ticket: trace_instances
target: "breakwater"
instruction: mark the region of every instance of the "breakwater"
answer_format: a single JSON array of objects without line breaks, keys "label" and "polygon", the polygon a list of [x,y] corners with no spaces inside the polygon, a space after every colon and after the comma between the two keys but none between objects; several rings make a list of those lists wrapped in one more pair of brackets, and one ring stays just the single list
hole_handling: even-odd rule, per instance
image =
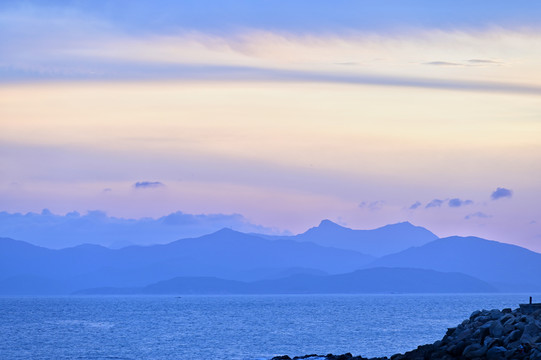
[{"label": "breakwater", "polygon": [[[515,311],[510,308],[503,309],[481,310],[473,312],[470,317],[457,326],[449,329],[444,337],[432,344],[422,345],[412,351],[391,356],[390,360],[452,360],[457,359],[480,360],[484,359],[491,360],[541,360],[541,304],[521,304]],[[339,355],[328,354],[324,355],[311,354],[291,358],[287,355],[275,357],[271,360],[299,360],[303,359],[348,360],[389,360],[388,357],[368,358],[347,353]]]}]

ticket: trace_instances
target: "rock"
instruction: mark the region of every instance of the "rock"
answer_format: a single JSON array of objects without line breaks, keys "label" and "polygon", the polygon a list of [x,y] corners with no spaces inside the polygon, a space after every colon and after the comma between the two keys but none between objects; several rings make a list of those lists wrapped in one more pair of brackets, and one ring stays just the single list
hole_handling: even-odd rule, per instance
[{"label": "rock", "polygon": [[[495,310],[474,311],[470,317],[455,328],[448,328],[444,337],[432,344],[419,346],[417,349],[401,354],[392,355],[391,360],[459,360],[463,359],[480,360],[541,360],[541,311],[527,313],[520,309],[512,310],[507,308],[501,311]],[[327,360],[390,360],[386,357],[366,359],[361,356],[354,356],[349,353],[341,355],[334,355],[318,356]],[[306,355],[302,357],[295,357],[294,360],[308,359],[318,357],[317,355]],[[287,356],[273,358],[273,360],[292,360]]]},{"label": "rock", "polygon": [[271,359],[272,360],[291,360],[291,359],[288,355],[284,355],[282,356],[276,356]]},{"label": "rock", "polygon": [[462,354],[465,358],[471,359],[484,356],[486,354],[487,350],[486,346],[482,346],[479,344],[475,343],[470,345],[465,348]]},{"label": "rock", "polygon": [[326,355],[326,359],[331,360],[349,360],[353,358],[353,355],[350,353],[344,353],[346,354],[338,355],[328,354]]},{"label": "rock", "polygon": [[541,329],[534,322],[530,322],[525,326],[524,331],[520,339],[522,343],[526,343],[531,344],[535,343],[541,332]]},{"label": "rock", "polygon": [[505,358],[505,354],[507,350],[505,347],[501,347],[497,346],[492,348],[491,348],[487,351],[486,356],[487,360],[504,360]]},{"label": "rock", "polygon": [[504,325],[510,320],[515,318],[514,317],[512,314],[506,314],[506,315],[502,317],[499,319],[501,324]]},{"label": "rock", "polygon": [[518,340],[521,338],[523,332],[521,330],[517,329],[510,333],[508,337],[505,338],[504,343],[505,344],[506,344],[517,341]]},{"label": "rock", "polygon": [[534,349],[531,353],[529,359],[530,360],[541,360],[541,350],[537,349]]},{"label": "rock", "polygon": [[502,336],[504,333],[504,328],[500,322],[498,321],[494,321],[490,327],[490,333],[491,337],[497,338]]},{"label": "rock", "polygon": [[496,320],[500,318],[501,316],[501,311],[498,309],[491,309],[488,315],[489,316],[491,320]]}]

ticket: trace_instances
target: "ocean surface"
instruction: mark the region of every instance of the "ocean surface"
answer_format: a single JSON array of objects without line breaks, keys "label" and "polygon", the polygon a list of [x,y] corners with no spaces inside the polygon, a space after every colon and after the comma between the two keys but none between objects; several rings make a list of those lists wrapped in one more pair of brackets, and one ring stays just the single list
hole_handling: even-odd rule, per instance
[{"label": "ocean surface", "polygon": [[245,360],[268,359],[276,355],[339,354],[350,352],[354,355],[373,356],[389,356],[395,353],[408,351],[422,344],[431,343],[441,338],[449,327],[456,326],[477,309],[514,308],[528,300],[528,296],[541,297],[534,294],[425,295],[293,295],[271,296],[177,296],[41,297],[0,297],[0,359],[180,359]]}]

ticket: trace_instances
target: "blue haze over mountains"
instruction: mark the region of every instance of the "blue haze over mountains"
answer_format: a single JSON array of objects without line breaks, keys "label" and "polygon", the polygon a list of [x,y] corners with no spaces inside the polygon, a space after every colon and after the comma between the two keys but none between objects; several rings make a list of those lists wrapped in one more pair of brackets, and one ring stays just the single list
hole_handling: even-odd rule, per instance
[{"label": "blue haze over mountains", "polygon": [[187,238],[163,244],[130,246],[114,249],[95,244],[86,244],[60,249],[51,249],[8,238],[0,238],[0,295],[37,294],[283,294],[306,293],[371,293],[490,292],[541,291],[541,254],[516,246],[473,237],[452,237],[440,239],[428,230],[408,223],[399,223],[372,230],[352,230],[324,219],[320,225],[298,235],[284,236],[240,232],[225,228],[204,236]]}]

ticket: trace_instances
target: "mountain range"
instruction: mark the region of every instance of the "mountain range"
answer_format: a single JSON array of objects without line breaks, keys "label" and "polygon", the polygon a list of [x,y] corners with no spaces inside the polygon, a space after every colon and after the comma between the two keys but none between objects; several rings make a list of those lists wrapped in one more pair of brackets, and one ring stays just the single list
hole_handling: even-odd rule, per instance
[{"label": "mountain range", "polygon": [[167,244],[147,246],[130,246],[118,249],[88,244],[62,249],[50,249],[7,238],[0,238],[0,294],[8,295],[27,294],[109,293],[162,293],[255,294],[278,293],[460,292],[523,291],[541,291],[541,255],[521,247],[473,237],[452,237],[440,239],[426,229],[407,223],[394,224],[373,230],[352,230],[325,220],[318,226],[296,236],[281,237],[245,233],[224,229],[205,236],[178,240]]},{"label": "mountain range", "polygon": [[423,245],[438,238],[436,235],[423,227],[415,226],[408,222],[404,222],[388,225],[372,230],[356,230],[344,227],[329,220],[324,220],[316,227],[311,228],[305,232],[297,235],[289,236],[271,236],[259,235],[271,239],[291,239],[296,241],[311,242],[319,245],[351,250],[378,257],[398,252],[411,247]]}]

